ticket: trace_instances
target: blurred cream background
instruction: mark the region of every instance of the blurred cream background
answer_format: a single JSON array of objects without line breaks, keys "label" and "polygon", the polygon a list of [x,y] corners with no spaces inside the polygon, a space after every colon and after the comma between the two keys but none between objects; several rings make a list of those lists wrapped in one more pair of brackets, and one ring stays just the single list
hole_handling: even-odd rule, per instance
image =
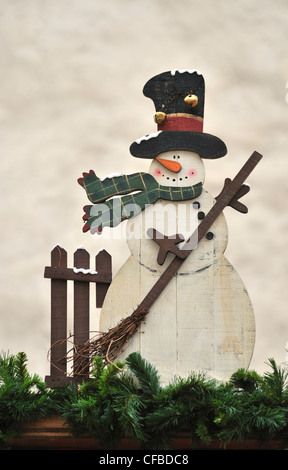
[{"label": "blurred cream background", "polygon": [[[148,171],[149,161],[133,158],[128,151],[133,140],[155,130],[153,103],[141,93],[146,80],[159,73],[176,68],[200,69],[206,82],[205,130],[222,138],[228,147],[228,155],[216,161],[206,161],[206,188],[215,196],[220,192],[225,178],[234,176],[255,149],[265,156],[250,177],[251,192],[244,199],[249,209],[248,215],[242,215],[229,208],[225,210],[230,232],[230,240],[226,254],[243,279],[254,305],[257,331],[255,350],[251,367],[261,372],[269,368],[265,363],[271,356],[279,363],[285,361],[285,346],[288,339],[287,305],[288,297],[287,278],[288,264],[287,243],[288,223],[287,210],[288,196],[287,173],[288,60],[287,47],[288,6],[285,0],[232,1],[216,0],[106,0],[0,0],[0,179],[1,191],[0,302],[0,350],[13,354],[23,350],[28,354],[29,370],[44,377],[51,369],[46,355],[50,345],[50,281],[43,277],[44,267],[50,263],[50,251],[58,242],[68,251],[69,267],[73,266],[73,252],[82,244],[93,256],[103,247],[112,253],[114,274],[130,254],[124,240],[119,239],[120,231],[97,237],[82,233],[82,208],[87,202],[85,193],[76,181],[82,172],[93,168],[99,176],[114,172]],[[92,288],[92,304],[94,308],[95,294]]]}]

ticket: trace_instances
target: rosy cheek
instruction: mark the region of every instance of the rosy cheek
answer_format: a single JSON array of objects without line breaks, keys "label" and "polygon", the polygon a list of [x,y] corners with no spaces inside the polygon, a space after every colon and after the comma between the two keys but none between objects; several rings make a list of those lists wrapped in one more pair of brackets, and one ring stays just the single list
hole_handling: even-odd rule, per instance
[{"label": "rosy cheek", "polygon": [[155,176],[159,176],[163,174],[162,173],[160,169],[155,169],[154,174]]},{"label": "rosy cheek", "polygon": [[189,171],[188,169],[187,176],[192,177],[196,176],[197,172],[195,169],[190,169]]}]

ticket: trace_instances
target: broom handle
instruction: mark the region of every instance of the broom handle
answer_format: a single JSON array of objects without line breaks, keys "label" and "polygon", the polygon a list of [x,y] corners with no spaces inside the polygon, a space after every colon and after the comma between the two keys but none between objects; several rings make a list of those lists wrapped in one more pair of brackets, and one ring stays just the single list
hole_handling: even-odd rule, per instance
[{"label": "broom handle", "polygon": [[189,240],[196,240],[200,241],[217,218],[235,195],[250,174],[262,158],[262,155],[255,151],[250,157],[227,187],[220,195],[216,202],[195,231],[184,245],[181,250],[186,250],[187,256],[183,259],[176,256],[171,262],[155,284],[142,301],[138,307],[137,310],[150,308],[162,292],[185,260],[194,249],[189,248]]}]

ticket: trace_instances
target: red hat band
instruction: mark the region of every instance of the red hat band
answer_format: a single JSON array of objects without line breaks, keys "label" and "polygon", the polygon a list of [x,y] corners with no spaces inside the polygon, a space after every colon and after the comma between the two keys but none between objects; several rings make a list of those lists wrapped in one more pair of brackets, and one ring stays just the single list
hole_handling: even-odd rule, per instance
[{"label": "red hat band", "polygon": [[166,115],[164,121],[157,123],[157,127],[158,131],[186,131],[203,132],[203,118],[194,116],[189,114],[179,113],[175,113],[177,114],[172,114]]}]

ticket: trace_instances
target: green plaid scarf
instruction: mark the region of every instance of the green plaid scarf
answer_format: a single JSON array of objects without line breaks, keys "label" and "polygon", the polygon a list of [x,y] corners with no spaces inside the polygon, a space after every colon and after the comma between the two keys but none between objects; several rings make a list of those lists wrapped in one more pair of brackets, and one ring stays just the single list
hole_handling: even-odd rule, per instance
[{"label": "green plaid scarf", "polygon": [[[88,231],[101,233],[102,229],[106,226],[115,227],[123,221],[137,215],[144,209],[146,205],[153,204],[159,199],[175,201],[182,201],[196,198],[202,193],[202,182],[193,186],[183,187],[162,186],[155,180],[151,174],[140,172],[129,175],[113,176],[100,180],[92,170],[87,174],[78,180],[79,184],[84,188],[87,194],[88,198],[94,205],[89,205],[84,207],[85,214],[83,218],[86,222],[83,231]],[[129,194],[126,196],[117,198],[109,199],[117,195],[124,195]],[[135,190],[140,192],[132,194]]]}]

